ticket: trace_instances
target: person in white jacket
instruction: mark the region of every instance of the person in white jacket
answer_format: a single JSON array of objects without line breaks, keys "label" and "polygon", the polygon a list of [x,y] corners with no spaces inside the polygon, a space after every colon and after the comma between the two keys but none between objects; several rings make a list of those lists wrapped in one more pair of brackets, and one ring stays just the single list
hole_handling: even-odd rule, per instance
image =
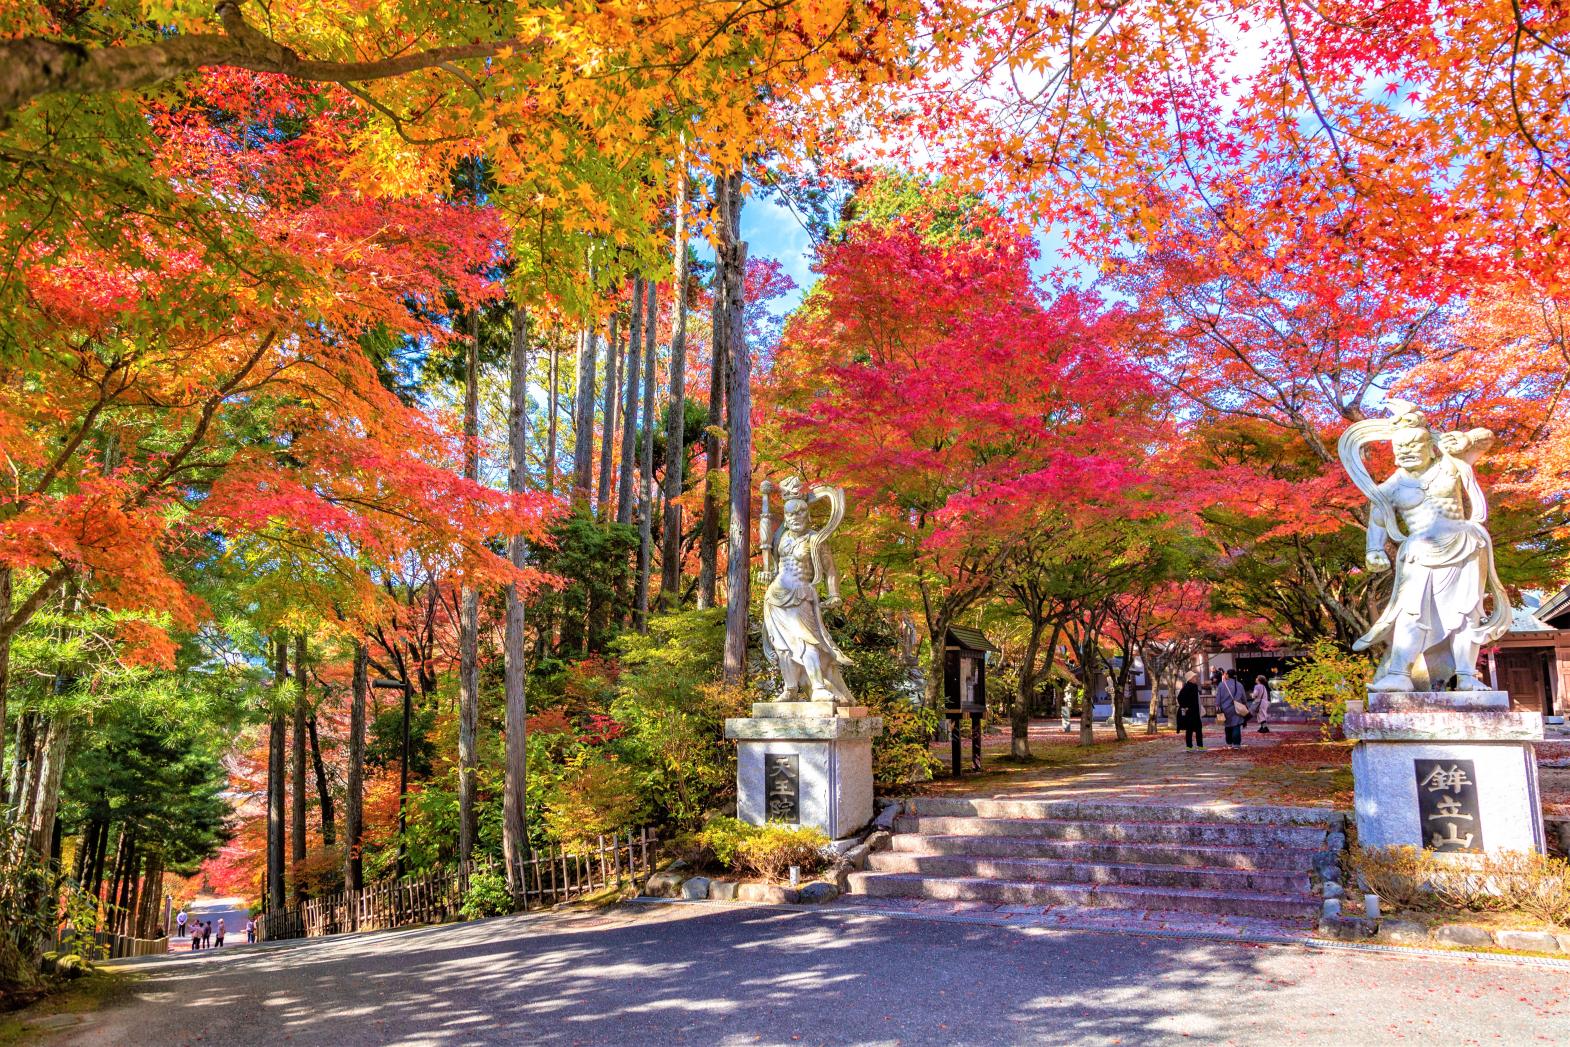
[{"label": "person in white jacket", "polygon": [[1254,716],[1259,725],[1257,733],[1270,733],[1268,722],[1270,707],[1270,692],[1265,676],[1258,674],[1251,695],[1251,702]]}]

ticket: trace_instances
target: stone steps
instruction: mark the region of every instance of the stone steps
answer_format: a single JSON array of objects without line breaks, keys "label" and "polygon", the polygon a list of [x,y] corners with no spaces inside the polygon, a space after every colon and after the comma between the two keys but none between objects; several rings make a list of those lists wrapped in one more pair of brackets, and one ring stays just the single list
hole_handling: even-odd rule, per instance
[{"label": "stone steps", "polygon": [[1172,864],[1123,863],[978,856],[973,854],[933,855],[888,851],[868,856],[867,871],[954,878],[991,879],[1028,882],[1071,883],[1193,889],[1227,892],[1255,892],[1282,896],[1308,893],[1311,885],[1306,865],[1296,870],[1260,871]]},{"label": "stone steps", "polygon": [[1272,847],[1239,847],[1223,845],[1184,845],[1115,841],[1065,840],[1036,837],[941,835],[908,834],[895,835],[890,842],[894,851],[917,854],[964,855],[1004,858],[1033,858],[1088,862],[1129,863],[1243,870],[1301,870],[1309,868],[1314,851],[1300,848]]},{"label": "stone steps", "polygon": [[901,815],[895,822],[895,832],[927,835],[1036,837],[1049,839],[1233,846],[1258,848],[1276,846],[1310,850],[1321,847],[1327,830],[1318,827],[1265,825],[1203,821],[1098,822],[1048,818],[939,816]]},{"label": "stone steps", "polygon": [[1310,919],[1318,913],[1321,902],[1313,895],[1272,895],[1175,888],[1002,880],[976,877],[946,877],[896,873],[850,872],[850,892],[875,897],[917,897],[930,899],[1039,906],[1067,905],[1096,908],[1187,911],[1214,914],[1290,919]]},{"label": "stone steps", "polygon": [[887,849],[867,855],[865,869],[849,874],[849,892],[877,898],[916,898],[997,904],[1184,911],[1219,916],[1310,919],[1321,906],[1311,878],[1315,855],[1323,850],[1336,815],[1330,811],[1220,806],[1147,805],[1034,799],[918,798],[907,802]]}]

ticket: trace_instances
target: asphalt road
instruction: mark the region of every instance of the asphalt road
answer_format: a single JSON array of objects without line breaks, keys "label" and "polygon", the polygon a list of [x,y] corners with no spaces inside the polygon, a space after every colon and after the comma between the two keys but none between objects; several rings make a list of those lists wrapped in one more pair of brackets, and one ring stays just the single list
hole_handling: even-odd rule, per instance
[{"label": "asphalt road", "polygon": [[135,993],[50,1041],[106,1047],[200,1043],[428,1047],[468,1044],[1099,1044],[1429,1044],[1570,1042],[1570,972],[1490,961],[1375,955],[930,921],[841,911],[751,907],[630,905],[602,914],[529,916],[361,937],[174,955],[138,965]]}]

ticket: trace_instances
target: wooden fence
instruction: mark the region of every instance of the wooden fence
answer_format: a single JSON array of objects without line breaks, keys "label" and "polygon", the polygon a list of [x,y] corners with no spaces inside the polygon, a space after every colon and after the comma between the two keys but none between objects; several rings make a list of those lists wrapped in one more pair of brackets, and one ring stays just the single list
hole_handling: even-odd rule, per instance
[{"label": "wooden fence", "polygon": [[56,928],[44,941],[41,951],[80,951],[94,959],[101,958],[117,958],[165,954],[168,950],[168,937],[146,939],[105,931],[81,932],[66,928]]},{"label": "wooden fence", "polygon": [[[336,892],[270,912],[256,919],[257,941],[326,936],[353,931],[368,931],[447,921],[457,917],[470,876],[479,872],[501,875],[504,865],[484,859],[464,867],[370,885],[357,892]],[[636,833],[598,838],[593,846],[570,850],[555,844],[520,861],[512,879],[514,904],[524,911],[568,901],[623,882],[645,878],[653,871],[657,856],[657,838],[646,829]]]}]

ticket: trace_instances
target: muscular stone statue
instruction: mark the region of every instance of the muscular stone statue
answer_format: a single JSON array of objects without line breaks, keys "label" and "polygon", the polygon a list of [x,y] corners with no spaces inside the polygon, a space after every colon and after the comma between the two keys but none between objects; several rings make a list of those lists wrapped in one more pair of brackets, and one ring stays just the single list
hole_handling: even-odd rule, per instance
[{"label": "muscular stone statue", "polygon": [[[842,488],[815,487],[808,498],[802,498],[802,481],[792,476],[778,485],[784,500],[784,524],[775,530],[769,514],[768,494],[774,486],[766,480],[762,486],[763,500],[760,524],[764,563],[760,578],[767,586],[763,599],[764,650],[766,658],[780,669],[784,684],[779,701],[808,700],[849,704],[852,699],[838,668],[849,660],[834,644],[823,622],[822,608],[839,602],[838,579],[827,540],[843,518],[845,503]],[[828,501],[830,508],[829,520],[821,529],[811,528],[810,504],[817,501]],[[829,595],[821,604],[817,586],[821,579]]]},{"label": "muscular stone statue", "polygon": [[[1491,538],[1485,527],[1487,504],[1473,470],[1473,462],[1493,444],[1493,434],[1485,429],[1436,434],[1412,404],[1391,399],[1392,418],[1358,421],[1340,437],[1339,452],[1342,465],[1371,503],[1366,550],[1366,566],[1375,573],[1392,569],[1386,539],[1396,543],[1393,594],[1373,627],[1353,645],[1359,651],[1381,643],[1388,648],[1368,689],[1379,691],[1442,690],[1453,675],[1457,690],[1481,689],[1474,672],[1480,649],[1507,631],[1511,613],[1508,595],[1496,575]],[[1364,445],[1383,439],[1390,442],[1398,469],[1382,483],[1374,483],[1361,456]],[[1484,597],[1492,597],[1493,608],[1485,614]]]}]

